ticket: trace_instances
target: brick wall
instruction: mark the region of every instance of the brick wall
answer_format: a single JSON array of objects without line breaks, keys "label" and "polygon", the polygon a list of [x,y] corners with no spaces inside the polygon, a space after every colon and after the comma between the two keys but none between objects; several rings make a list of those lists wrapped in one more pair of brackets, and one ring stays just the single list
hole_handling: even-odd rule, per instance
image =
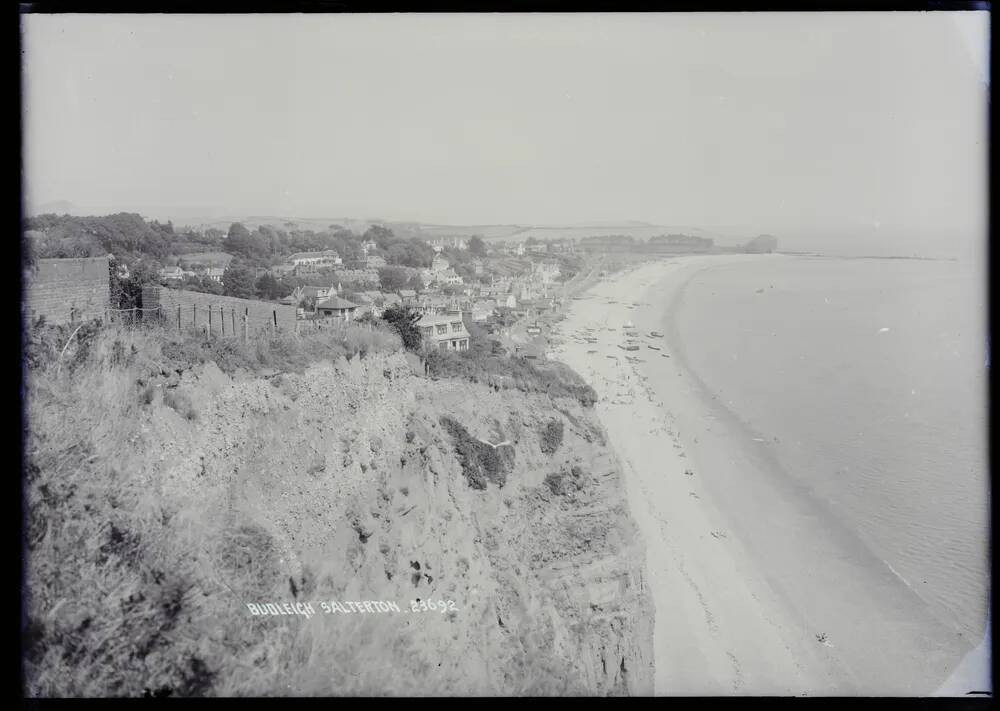
[{"label": "brick wall", "polygon": [[41,259],[25,272],[25,285],[23,309],[25,318],[33,323],[38,317],[44,316],[47,323],[65,323],[96,318],[103,318],[110,301],[109,262],[107,257],[58,259]]},{"label": "brick wall", "polygon": [[[144,286],[142,293],[143,309],[160,307],[160,312],[167,327],[178,328],[178,314],[181,328],[201,327],[209,325],[210,317],[212,334],[229,336],[242,334],[243,315],[248,315],[248,330],[251,335],[264,330],[273,330],[276,322],[278,330],[288,332],[295,331],[296,307],[288,305],[216,295],[158,286]],[[236,330],[233,334],[234,323]]]}]

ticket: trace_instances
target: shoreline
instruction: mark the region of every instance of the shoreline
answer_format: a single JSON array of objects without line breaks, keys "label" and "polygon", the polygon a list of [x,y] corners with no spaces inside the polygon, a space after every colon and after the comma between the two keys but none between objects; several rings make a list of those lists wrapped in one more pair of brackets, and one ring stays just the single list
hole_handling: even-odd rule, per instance
[{"label": "shoreline", "polygon": [[[597,412],[623,465],[629,504],[646,541],[648,574],[657,612],[654,628],[656,694],[849,695],[928,695],[938,688],[979,641],[966,641],[928,615],[925,604],[806,488],[785,473],[764,440],[718,402],[688,366],[674,323],[687,281],[701,269],[753,259],[792,259],[784,255],[716,255],[681,257],[642,265],[598,284],[568,310],[557,355],[598,391]],[[629,363],[619,349],[620,331],[597,331],[598,344],[575,343],[571,335],[583,328],[617,327],[630,318],[644,337],[652,330],[664,331],[660,353],[646,347],[635,353],[644,363]]]}]

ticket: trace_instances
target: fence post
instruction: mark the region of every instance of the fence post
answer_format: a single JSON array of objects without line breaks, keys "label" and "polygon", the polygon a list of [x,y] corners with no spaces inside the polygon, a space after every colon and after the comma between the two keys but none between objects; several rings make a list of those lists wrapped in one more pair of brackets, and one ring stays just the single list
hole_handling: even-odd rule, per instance
[{"label": "fence post", "polygon": [[208,324],[207,329],[208,337],[209,341],[211,337],[212,325],[212,310],[210,304],[208,307]]},{"label": "fence post", "polygon": [[193,314],[193,326],[196,327],[197,325],[196,317],[197,311],[197,304],[192,304]]},{"label": "fence post", "polygon": [[236,327],[235,314],[235,307],[232,307],[231,310],[232,322],[232,328],[233,336],[237,335]]},{"label": "fence post", "polygon": [[182,307],[178,304],[177,311],[177,315],[178,329],[179,335],[182,331],[181,318],[182,318],[181,313]]},{"label": "fence post", "polygon": [[272,310],[273,320],[273,331],[276,335],[277,331],[277,319],[276,310]]},{"label": "fence post", "polygon": [[248,308],[243,317],[243,336],[244,344],[248,343]]},{"label": "fence post", "polygon": [[220,306],[220,316],[221,330],[221,334],[224,339],[225,336],[225,328],[224,307]]}]

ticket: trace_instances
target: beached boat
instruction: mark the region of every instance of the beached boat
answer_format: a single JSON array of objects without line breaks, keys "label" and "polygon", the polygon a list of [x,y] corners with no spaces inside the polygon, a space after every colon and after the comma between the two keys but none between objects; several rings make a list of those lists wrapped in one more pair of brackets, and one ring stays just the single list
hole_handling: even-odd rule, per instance
[{"label": "beached boat", "polygon": [[651,331],[649,335],[650,335],[650,337],[658,338],[663,337],[663,334],[659,332],[655,331]]},{"label": "beached boat", "polygon": [[647,344],[650,349],[657,350],[661,350],[660,346],[655,345],[651,344]]}]

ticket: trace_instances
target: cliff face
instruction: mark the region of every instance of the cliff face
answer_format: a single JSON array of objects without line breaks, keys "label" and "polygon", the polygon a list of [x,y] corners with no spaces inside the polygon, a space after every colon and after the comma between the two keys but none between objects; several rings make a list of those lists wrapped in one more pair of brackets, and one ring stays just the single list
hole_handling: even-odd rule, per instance
[{"label": "cliff face", "polygon": [[[404,694],[409,695],[652,694],[652,607],[644,586],[643,552],[627,510],[618,470],[593,416],[572,399],[557,400],[460,382],[419,378],[401,353],[314,365],[302,375],[282,374],[267,378],[224,375],[213,363],[148,383],[150,395],[135,411],[116,465],[142,478],[141,492],[132,494],[131,527],[152,520],[172,551],[130,566],[184,570],[183,616],[161,636],[181,644],[204,671],[204,694]],[[412,601],[453,600],[453,611],[325,614],[319,602],[389,600],[409,611]],[[251,616],[245,603],[312,601],[316,616]],[[130,685],[173,682],[147,680],[152,661],[145,654],[118,693],[131,693]],[[483,488],[471,487],[467,471],[479,455],[494,467]],[[494,449],[476,440],[511,443]],[[71,600],[67,620],[79,618]]]}]

